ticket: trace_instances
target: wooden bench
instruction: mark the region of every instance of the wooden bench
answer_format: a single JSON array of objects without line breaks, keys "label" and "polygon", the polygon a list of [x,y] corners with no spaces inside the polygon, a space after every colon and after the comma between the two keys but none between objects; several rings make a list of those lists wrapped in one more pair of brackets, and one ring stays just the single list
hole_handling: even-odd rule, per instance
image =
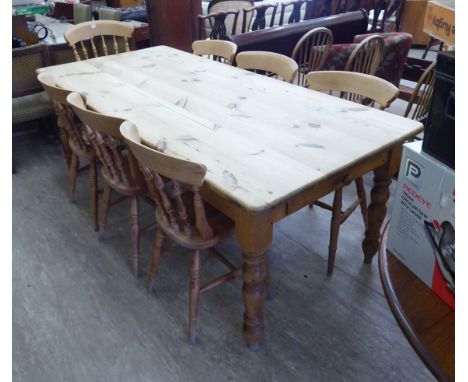
[{"label": "wooden bench", "polygon": [[291,56],[294,46],[303,35],[310,30],[319,27],[327,27],[333,32],[334,38],[334,43],[345,43],[352,42],[355,35],[366,33],[368,22],[366,11],[360,10],[330,16],[317,18],[292,24],[230,36],[229,39],[238,46],[237,52],[257,50],[273,52]]}]

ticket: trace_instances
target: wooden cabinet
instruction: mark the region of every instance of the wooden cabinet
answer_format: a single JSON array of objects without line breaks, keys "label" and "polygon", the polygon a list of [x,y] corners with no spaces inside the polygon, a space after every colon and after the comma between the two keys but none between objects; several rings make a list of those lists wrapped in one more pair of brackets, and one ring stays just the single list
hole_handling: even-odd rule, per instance
[{"label": "wooden cabinet", "polygon": [[404,8],[403,20],[402,21],[401,31],[409,33],[413,35],[413,45],[426,45],[429,39],[429,36],[423,32],[424,18],[428,1],[429,0],[406,0]]},{"label": "wooden cabinet", "polygon": [[151,45],[166,45],[186,51],[191,52],[191,43],[198,38],[198,30],[197,15],[201,14],[201,0],[146,0],[148,22],[150,26],[151,40]]}]

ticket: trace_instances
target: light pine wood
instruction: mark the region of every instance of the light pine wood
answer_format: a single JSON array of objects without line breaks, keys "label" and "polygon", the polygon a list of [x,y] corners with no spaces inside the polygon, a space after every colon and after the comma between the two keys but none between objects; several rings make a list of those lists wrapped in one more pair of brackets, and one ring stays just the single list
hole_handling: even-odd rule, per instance
[{"label": "light pine wood", "polygon": [[67,95],[67,102],[87,128],[87,134],[96,154],[102,165],[101,172],[105,182],[104,192],[100,215],[99,234],[101,240],[104,236],[105,227],[109,208],[112,204],[110,196],[111,189],[130,199],[130,219],[132,252],[131,257],[134,276],[138,278],[139,270],[139,246],[140,238],[139,215],[139,205],[138,196],[146,191],[143,178],[135,159],[121,144],[122,137],[119,129],[124,120],[118,118],[101,114],[88,110],[85,101],[80,94],[74,92]]},{"label": "light pine wood", "polygon": [[281,77],[284,81],[292,83],[297,75],[298,69],[297,63],[292,59],[284,55],[272,52],[254,51],[248,51],[237,54],[236,59],[237,66],[242,69],[267,72],[264,74],[269,75],[273,74]]},{"label": "light pine wood", "polygon": [[[114,54],[119,53],[119,46],[117,41],[117,37],[124,38],[124,52],[130,52],[129,40],[133,35],[134,28],[132,24],[111,20],[97,20],[80,23],[66,30],[64,34],[64,38],[73,50],[76,61],[81,61],[83,58],[88,60],[91,56],[95,58],[99,56],[98,50],[95,43],[101,44],[104,55],[108,55],[111,51]],[[113,42],[106,41],[105,35],[113,38]],[[91,45],[91,53],[89,50],[89,46],[85,45],[88,41]]]},{"label": "light pine wood", "polygon": [[[309,88],[318,91],[332,91],[339,92],[341,98],[347,99],[356,102],[361,103],[363,99],[370,98],[372,103],[376,102],[380,104],[381,111],[389,106],[398,96],[399,90],[391,83],[377,77],[365,74],[352,72],[334,71],[325,71],[323,72],[311,72],[306,76]],[[363,219],[364,225],[367,229],[368,223],[367,197],[362,176],[355,179],[356,192],[358,197],[356,201],[344,211],[342,211],[342,187],[337,188],[334,194],[333,205],[331,206],[323,202],[317,201],[313,204],[332,211],[327,272],[329,275],[333,273],[340,226],[344,223],[351,214],[359,205]]]},{"label": "light pine wood", "polygon": [[[205,166],[168,155],[164,154],[164,149],[156,150],[143,144],[137,128],[133,123],[127,121],[122,124],[120,130],[126,143],[137,159],[146,179],[147,185],[156,206],[156,214],[159,225],[155,237],[152,260],[148,281],[148,289],[153,291],[160,259],[163,252],[163,245],[165,234],[178,244],[187,248],[193,250],[189,293],[190,297],[189,310],[189,343],[196,344],[196,329],[198,302],[200,294],[214,287],[225,283],[240,275],[240,269],[235,267],[231,262],[212,248],[231,233],[234,227],[234,222],[208,205],[206,206],[200,195],[200,187],[203,183],[206,172]],[[201,249],[209,249],[216,253],[216,258],[229,268],[229,272],[202,286],[200,277],[201,269]]]},{"label": "light pine wood", "polygon": [[243,277],[244,322],[243,333],[248,346],[257,349],[264,337],[263,304],[266,294],[267,267],[265,253],[273,239],[273,224],[371,170],[376,174],[368,214],[369,223],[363,243],[365,261],[370,262],[377,251],[381,225],[386,213],[386,204],[391,177],[400,164],[402,143],[422,131],[421,123],[335,97],[220,63],[164,46],[159,46],[122,55],[115,55],[41,69],[52,74],[59,85],[86,94],[87,105],[97,111],[131,121],[137,125],[143,142],[154,147],[164,147],[166,154],[201,164],[208,169],[200,192],[204,200],[234,221],[236,236],[244,254]]},{"label": "light pine wood", "polygon": [[193,54],[200,56],[209,56],[215,60],[220,61],[229,65],[232,65],[234,57],[236,53],[237,49],[237,45],[229,41],[217,40],[197,40],[192,43]]},{"label": "light pine wood", "polygon": [[74,201],[77,177],[80,170],[86,169],[86,167],[80,168],[80,158],[89,162],[89,181],[91,212],[95,230],[98,231],[98,191],[97,168],[97,160],[95,151],[88,143],[86,131],[77,122],[74,114],[67,100],[67,98],[71,91],[58,87],[52,75],[45,73],[38,74],[38,80],[41,84],[51,100],[57,117],[57,124],[60,130],[60,139],[66,158],[68,166],[68,188],[70,201]]},{"label": "light pine wood", "polygon": [[352,52],[345,66],[345,71],[350,71],[373,75],[376,73],[382,61],[385,47],[385,41],[380,35],[371,35],[360,42]]},{"label": "light pine wood", "polygon": [[392,102],[398,97],[399,91],[397,87],[387,81],[375,76],[360,73],[341,71],[321,71],[308,73],[306,77],[309,88],[318,91],[335,91],[340,92],[341,97],[352,101],[361,102],[362,98],[366,97],[378,103],[382,110],[389,107]]},{"label": "light pine wood", "polygon": [[425,70],[413,91],[404,114],[405,117],[420,121],[424,121],[428,116],[430,106],[434,89],[435,79],[434,69],[436,62],[434,62]]},{"label": "light pine wood", "polygon": [[301,86],[307,86],[305,77],[308,72],[315,71],[320,71],[325,63],[333,43],[333,34],[329,29],[322,27],[315,28],[305,34],[296,44],[293,50],[292,59],[296,61],[298,65],[298,74],[296,78],[296,83]]}]

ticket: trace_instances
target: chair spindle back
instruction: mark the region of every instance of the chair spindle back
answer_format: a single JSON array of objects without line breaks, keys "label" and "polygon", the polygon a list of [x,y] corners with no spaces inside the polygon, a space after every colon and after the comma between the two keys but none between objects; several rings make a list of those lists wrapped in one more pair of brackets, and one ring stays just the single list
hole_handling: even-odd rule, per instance
[{"label": "chair spindle back", "polygon": [[315,28],[305,34],[298,42],[294,48],[292,55],[292,57],[297,63],[299,68],[298,75],[295,82],[301,86],[306,86],[305,75],[312,71],[320,71],[323,67],[333,44],[333,34],[329,29],[322,27],[318,28]]},{"label": "chair spindle back", "polygon": [[[421,76],[411,96],[404,114],[404,117],[410,118],[414,120],[423,121],[427,118],[428,115],[434,88],[435,80],[434,68],[436,63],[434,62],[427,68]],[[416,105],[413,111],[414,104]]]},{"label": "chair spindle back", "polygon": [[[117,38],[122,38],[124,45],[123,51],[130,52],[129,40],[133,35],[134,28],[131,24],[112,20],[99,20],[84,22],[76,25],[67,30],[64,35],[65,39],[73,50],[76,61],[80,61],[83,59],[95,58],[103,55],[116,54],[121,52]],[[113,39],[108,46],[109,38]]]},{"label": "chair spindle back", "polygon": [[361,41],[352,52],[345,66],[345,71],[349,71],[372,75],[374,76],[382,61],[385,45],[385,41],[380,35],[372,35]]},{"label": "chair spindle back", "polygon": [[122,119],[94,112],[86,108],[85,101],[79,93],[73,92],[67,96],[67,101],[81,121],[85,124],[89,139],[99,159],[103,166],[103,173],[108,174],[111,179],[115,184],[125,188],[140,186],[143,180],[137,164],[132,154],[121,145],[122,139],[119,128],[123,121]]},{"label": "chair spindle back", "polygon": [[[200,191],[206,172],[206,167],[200,164],[170,156],[147,146],[143,144],[137,128],[133,123],[126,121],[121,125],[120,130],[125,142],[137,160],[145,178],[148,189],[154,200],[158,214],[158,218],[162,218],[163,223],[171,226],[176,232],[185,234],[189,238],[195,236],[194,227],[202,239],[210,239],[213,235],[213,230],[208,223],[205,211],[204,203],[201,197]],[[193,194],[192,204],[185,196],[183,192],[188,188]],[[194,210],[195,221],[189,221],[190,210]],[[165,182],[164,178],[171,180]]]},{"label": "chair spindle back", "polygon": [[90,148],[87,142],[88,138],[86,133],[76,122],[75,115],[68,102],[67,98],[71,91],[58,87],[52,75],[43,72],[38,75],[37,79],[41,84],[51,100],[56,114],[58,118],[58,124],[59,128],[64,128],[68,135],[68,136],[76,147],[83,151],[87,151]]}]

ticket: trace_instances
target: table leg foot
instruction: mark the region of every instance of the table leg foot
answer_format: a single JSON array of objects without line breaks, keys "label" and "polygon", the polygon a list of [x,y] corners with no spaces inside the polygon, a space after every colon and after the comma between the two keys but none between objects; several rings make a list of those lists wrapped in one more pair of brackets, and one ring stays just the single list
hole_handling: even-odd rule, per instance
[{"label": "table leg foot", "polygon": [[254,343],[248,344],[249,351],[250,350],[254,352],[258,351],[260,348],[260,342],[258,342]]}]

